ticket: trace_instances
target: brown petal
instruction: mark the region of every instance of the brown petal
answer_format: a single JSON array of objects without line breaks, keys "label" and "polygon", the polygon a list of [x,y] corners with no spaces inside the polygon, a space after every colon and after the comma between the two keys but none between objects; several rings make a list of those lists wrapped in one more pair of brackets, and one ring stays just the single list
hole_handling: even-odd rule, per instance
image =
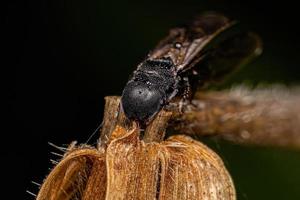
[{"label": "brown petal", "polygon": [[235,189],[231,178],[220,158],[211,150],[206,146],[199,142],[194,140],[187,136],[179,135],[168,138],[169,139],[162,143],[161,147],[163,150],[161,159],[162,165],[161,180],[160,199],[201,199],[218,200],[222,199],[230,200],[235,199]]},{"label": "brown petal", "polygon": [[[43,184],[37,197],[37,200],[61,200],[90,199],[88,198],[81,198],[84,196],[88,197],[87,191],[93,192],[93,195],[99,197],[98,199],[104,199],[105,191],[106,176],[105,169],[105,155],[96,149],[86,148],[79,149],[75,149],[68,153],[51,172]],[[97,163],[97,169],[103,169],[99,171],[97,171],[97,176],[89,176],[95,173],[94,167]],[[93,177],[95,179],[90,181],[89,177]],[[92,184],[92,182],[96,183],[98,184]],[[98,193],[94,193],[95,190]]]}]

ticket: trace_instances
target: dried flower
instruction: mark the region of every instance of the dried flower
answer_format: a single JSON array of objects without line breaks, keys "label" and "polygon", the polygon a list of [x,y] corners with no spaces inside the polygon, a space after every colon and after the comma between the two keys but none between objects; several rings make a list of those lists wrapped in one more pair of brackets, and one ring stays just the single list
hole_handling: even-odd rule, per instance
[{"label": "dried flower", "polygon": [[134,127],[128,130],[120,126],[116,126],[106,147],[97,149],[86,145],[74,147],[67,152],[63,158],[47,177],[37,197],[37,200],[68,200],[72,199],[89,200],[143,199],[159,199],[163,200],[168,199],[223,199],[230,200],[235,199],[235,191],[233,183],[229,174],[220,158],[211,150],[206,146],[199,142],[187,136],[181,135],[173,136],[161,142],[150,142],[146,143],[139,139],[140,132],[138,127]]}]

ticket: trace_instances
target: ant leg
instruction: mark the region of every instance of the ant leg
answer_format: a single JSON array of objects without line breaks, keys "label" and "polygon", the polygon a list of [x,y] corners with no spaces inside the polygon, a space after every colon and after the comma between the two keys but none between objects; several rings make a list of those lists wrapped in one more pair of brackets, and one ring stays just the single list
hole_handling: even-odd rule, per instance
[{"label": "ant leg", "polygon": [[179,110],[182,114],[183,110],[183,107],[186,105],[190,104],[192,96],[192,92],[190,82],[188,77],[183,77],[183,85],[184,89],[183,94],[183,98],[180,100],[179,105]]},{"label": "ant leg", "polygon": [[183,80],[184,87],[183,98],[185,101],[190,101],[192,96],[192,92],[190,82],[188,77],[184,77]]}]

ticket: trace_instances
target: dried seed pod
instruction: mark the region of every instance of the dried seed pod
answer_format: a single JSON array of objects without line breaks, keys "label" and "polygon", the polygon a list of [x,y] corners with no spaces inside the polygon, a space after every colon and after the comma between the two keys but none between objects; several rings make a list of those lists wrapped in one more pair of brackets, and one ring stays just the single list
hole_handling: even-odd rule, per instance
[{"label": "dried seed pod", "polygon": [[55,168],[54,168],[45,181],[37,197],[37,200],[71,200],[69,199],[91,200],[142,199],[159,199],[163,200],[170,199],[222,199],[231,200],[235,199],[235,191],[233,183],[230,176],[221,160],[214,152],[204,145],[186,136],[181,135],[173,136],[162,142],[150,142],[146,143],[138,138],[140,134],[138,128],[134,128],[129,131],[119,126],[117,126],[111,135],[111,140],[109,141],[106,149],[96,149],[89,147],[78,147],[68,152]]}]

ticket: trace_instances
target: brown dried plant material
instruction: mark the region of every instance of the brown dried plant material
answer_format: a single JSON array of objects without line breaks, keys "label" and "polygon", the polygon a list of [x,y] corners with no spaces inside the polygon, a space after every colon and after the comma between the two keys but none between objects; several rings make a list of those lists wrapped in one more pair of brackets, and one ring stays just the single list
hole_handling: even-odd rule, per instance
[{"label": "brown dried plant material", "polygon": [[52,171],[46,179],[37,197],[37,200],[99,200],[103,199],[108,200],[113,200],[122,199],[126,200],[135,199],[145,200],[150,199],[159,199],[163,200],[170,199],[200,199],[217,200],[222,199],[231,200],[235,199],[235,191],[233,183],[230,176],[221,160],[214,152],[204,145],[186,136],[181,135],[173,136],[162,142],[150,142],[146,143],[139,139],[140,133],[139,128],[134,126],[130,131],[118,125],[112,133],[106,149],[97,149],[85,146],[74,148],[65,154],[64,158],[59,163]]},{"label": "brown dried plant material", "polygon": [[93,148],[85,146],[86,147],[76,147],[65,154],[63,158],[51,172],[43,184],[37,197],[38,200],[60,200],[83,199],[82,196],[88,196],[87,191],[92,189],[89,188],[92,180],[89,178],[93,175],[95,166],[99,169],[97,176],[96,175],[94,181],[95,183],[97,178],[97,184],[94,184],[92,190],[98,190],[96,195],[96,192],[94,197],[96,197],[100,199],[104,197],[105,193],[105,188],[101,187],[106,183],[105,162],[105,154],[100,152]]},{"label": "brown dried plant material", "polygon": [[139,132],[137,128],[129,132],[124,131],[126,135],[111,142],[107,150],[107,188],[107,199],[235,199],[235,193],[232,181],[222,162],[218,156],[206,146],[194,140],[187,136],[180,135],[171,137],[160,143],[153,142],[149,143],[145,143],[139,139]]}]

